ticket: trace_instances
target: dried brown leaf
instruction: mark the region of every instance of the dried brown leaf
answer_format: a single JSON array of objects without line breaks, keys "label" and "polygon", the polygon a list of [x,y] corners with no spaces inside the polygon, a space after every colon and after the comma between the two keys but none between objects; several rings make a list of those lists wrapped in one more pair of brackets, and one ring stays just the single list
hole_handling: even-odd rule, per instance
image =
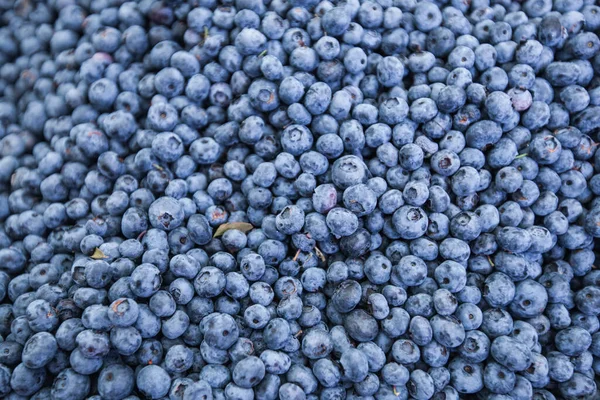
[{"label": "dried brown leaf", "polygon": [[255,228],[252,224],[245,222],[234,222],[232,223],[228,223],[220,225],[215,232],[213,237],[218,237],[224,234],[226,231],[234,229],[238,230],[245,233]]},{"label": "dried brown leaf", "polygon": [[319,259],[321,259],[322,262],[326,262],[326,258],[322,251],[317,247],[315,245],[315,251]]},{"label": "dried brown leaf", "polygon": [[96,248],[94,252],[91,256],[92,259],[97,259],[95,260],[103,259],[107,259],[108,257],[98,248]]}]

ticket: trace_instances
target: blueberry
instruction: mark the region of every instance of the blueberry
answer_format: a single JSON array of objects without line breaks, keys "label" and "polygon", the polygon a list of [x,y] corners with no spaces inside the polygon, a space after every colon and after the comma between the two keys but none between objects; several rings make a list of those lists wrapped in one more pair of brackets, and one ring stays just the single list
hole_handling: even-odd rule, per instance
[{"label": "blueberry", "polygon": [[361,342],[371,341],[377,334],[377,321],[363,310],[352,310],[346,318],[344,322],[344,326],[352,338]]},{"label": "blueberry", "polygon": [[354,349],[347,349],[342,355],[340,359],[340,364],[343,369],[343,376],[349,380],[353,382],[360,382],[367,376],[368,372],[368,361],[366,357],[360,350]]},{"label": "blueberry", "polygon": [[29,368],[35,369],[40,368],[48,364],[55,355],[57,351],[57,343],[55,338],[50,334],[46,332],[40,332],[31,336],[24,345],[22,355],[22,362]]},{"label": "blueberry", "polygon": [[353,234],[358,227],[358,220],[355,214],[345,209],[341,208],[334,208],[328,213],[326,218],[327,224],[330,229],[331,233],[337,236],[349,236]]},{"label": "blueberry", "polygon": [[432,377],[427,373],[421,370],[416,370],[411,373],[409,382],[407,384],[407,388],[410,394],[415,398],[430,398],[433,394],[435,390],[434,382]]},{"label": "blueberry", "polygon": [[547,354],[548,368],[548,373],[550,378],[558,382],[564,382],[568,380],[572,377],[574,370],[574,366],[570,361],[569,357],[562,353],[557,351],[554,351]]},{"label": "blueberry", "polygon": [[435,117],[438,112],[436,104],[434,101],[428,98],[422,98],[410,105],[410,115],[412,120],[419,123],[423,123],[429,121]]},{"label": "blueberry", "polygon": [[303,210],[296,206],[287,206],[277,215],[276,220],[276,225],[278,230],[286,235],[290,235],[297,232],[301,230],[304,223],[304,214]]},{"label": "blueberry", "polygon": [[404,74],[404,66],[397,58],[393,57],[385,57],[377,64],[377,79],[383,86],[388,87],[394,86],[401,82],[401,80]]},{"label": "blueberry", "polygon": [[[87,396],[90,390],[90,382],[88,377],[77,373],[70,369],[65,369],[59,373],[55,380],[51,390],[51,395],[56,398],[83,397]],[[131,379],[130,385],[132,388],[133,382]]]},{"label": "blueberry", "polygon": [[406,286],[418,286],[424,281],[427,276],[427,267],[424,261],[417,257],[409,255],[402,258],[398,264],[394,266],[392,271]]},{"label": "blueberry", "polygon": [[492,341],[491,354],[495,360],[512,371],[523,371],[529,366],[531,359],[531,351],[523,344],[516,340],[506,336],[501,336]]},{"label": "blueberry", "polygon": [[427,229],[428,219],[425,212],[419,207],[402,206],[393,214],[393,223],[394,227],[400,236],[405,239],[414,239],[423,235]]},{"label": "blueberry", "polygon": [[151,398],[159,398],[167,394],[170,386],[167,384],[170,380],[168,373],[160,367],[155,365],[149,365],[140,370],[136,378],[137,385],[141,392],[145,395]]},{"label": "blueberry", "polygon": [[588,332],[581,328],[573,327],[562,330],[558,333],[555,339],[555,343],[558,349],[564,354],[571,356],[575,356],[580,354],[588,348],[591,342],[591,338]]},{"label": "blueberry", "polygon": [[401,308],[395,307],[390,310],[390,313],[386,319],[382,321],[382,327],[383,331],[391,337],[396,337],[401,335],[405,333],[408,328],[410,318],[407,312]]},{"label": "blueberry", "polygon": [[594,393],[596,389],[596,385],[590,378],[585,375],[578,373],[574,373],[571,379],[566,382],[560,384],[559,389],[562,395],[572,397],[581,396],[585,396]]},{"label": "blueberry", "polygon": [[46,372],[43,368],[35,369],[29,369],[23,364],[19,364],[13,371],[10,380],[10,385],[14,392],[22,396],[28,396],[32,395],[39,390],[42,386],[46,377]]},{"label": "blueberry", "polygon": [[459,347],[465,339],[465,331],[458,320],[452,317],[438,316],[434,316],[431,321],[431,324],[433,331],[434,338],[441,344],[448,347]]},{"label": "blueberry", "polygon": [[299,125],[291,125],[284,130],[281,140],[281,144],[284,150],[285,151],[295,156],[299,155],[308,150],[313,145],[313,137],[306,127]]},{"label": "blueberry", "polygon": [[483,389],[484,385],[483,372],[480,364],[473,363],[459,357],[457,357],[449,363],[449,368],[452,384],[459,393],[475,393]]}]

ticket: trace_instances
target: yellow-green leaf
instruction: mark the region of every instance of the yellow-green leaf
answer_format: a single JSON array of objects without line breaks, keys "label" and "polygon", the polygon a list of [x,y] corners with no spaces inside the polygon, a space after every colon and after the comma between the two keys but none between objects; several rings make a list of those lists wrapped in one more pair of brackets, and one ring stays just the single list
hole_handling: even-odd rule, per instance
[{"label": "yellow-green leaf", "polygon": [[98,248],[96,248],[94,252],[91,256],[91,258],[96,259],[104,259],[109,258]]},{"label": "yellow-green leaf", "polygon": [[223,224],[219,226],[214,234],[214,237],[218,237],[224,234],[226,231],[235,229],[245,233],[253,229],[254,229],[253,225],[249,223],[245,222],[232,222],[234,223],[229,223]]}]

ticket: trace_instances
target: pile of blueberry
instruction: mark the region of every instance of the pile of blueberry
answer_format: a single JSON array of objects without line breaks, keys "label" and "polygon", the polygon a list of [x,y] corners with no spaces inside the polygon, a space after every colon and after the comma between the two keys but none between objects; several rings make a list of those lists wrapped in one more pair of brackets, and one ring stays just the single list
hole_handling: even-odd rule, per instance
[{"label": "pile of blueberry", "polygon": [[600,7],[591,0],[0,0],[0,398],[8,400],[253,400],[450,400],[467,399],[512,400],[596,399],[600,371],[600,268],[594,265],[600,240],[600,71]]}]

